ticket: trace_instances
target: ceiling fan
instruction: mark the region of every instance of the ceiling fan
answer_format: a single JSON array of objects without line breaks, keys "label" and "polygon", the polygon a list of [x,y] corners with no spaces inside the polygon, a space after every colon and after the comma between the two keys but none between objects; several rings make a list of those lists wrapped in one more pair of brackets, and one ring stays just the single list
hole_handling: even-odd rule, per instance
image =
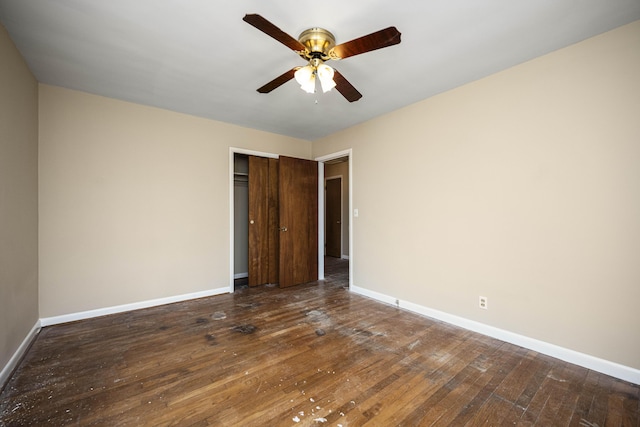
[{"label": "ceiling fan", "polygon": [[297,40],[280,29],[266,19],[257,14],[246,14],[243,20],[291,49],[303,59],[309,63],[305,66],[292,68],[258,89],[258,93],[268,93],[294,78],[300,84],[302,89],[309,93],[315,92],[316,79],[320,81],[321,88],[325,93],[335,87],[350,103],[359,100],[363,95],[337,71],[324,63],[329,60],[338,60],[401,43],[401,33],[393,26],[338,45],[335,44],[335,38],[332,33],[325,29],[316,27],[308,29],[302,32]]}]

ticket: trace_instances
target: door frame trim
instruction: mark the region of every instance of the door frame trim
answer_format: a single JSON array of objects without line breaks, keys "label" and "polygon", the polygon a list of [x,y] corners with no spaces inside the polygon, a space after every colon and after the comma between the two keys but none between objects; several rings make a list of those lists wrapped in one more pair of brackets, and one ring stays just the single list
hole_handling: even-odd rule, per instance
[{"label": "door frame trim", "polygon": [[348,177],[349,207],[348,211],[350,216],[349,225],[349,290],[351,291],[353,285],[353,267],[355,258],[354,254],[353,235],[354,224],[352,215],[353,209],[353,148],[340,151],[313,158],[318,162],[319,176],[318,183],[319,187],[318,196],[318,258],[318,280],[325,280],[324,267],[324,230],[325,226],[324,222],[324,162],[343,157],[348,157]]},{"label": "door frame trim", "polygon": [[234,200],[234,156],[236,153],[240,154],[251,155],[269,158],[279,158],[278,154],[245,149],[233,147],[229,147],[229,293],[234,293],[235,270],[234,259],[235,240],[234,231],[234,215],[235,211]]}]

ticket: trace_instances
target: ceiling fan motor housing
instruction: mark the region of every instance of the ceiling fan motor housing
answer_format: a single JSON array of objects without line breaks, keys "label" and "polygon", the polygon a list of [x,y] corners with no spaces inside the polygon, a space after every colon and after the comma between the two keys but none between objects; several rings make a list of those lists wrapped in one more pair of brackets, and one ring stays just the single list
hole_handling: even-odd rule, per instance
[{"label": "ceiling fan motor housing", "polygon": [[328,60],[329,58],[328,52],[335,46],[335,38],[333,34],[327,30],[322,28],[315,27],[303,31],[300,35],[298,41],[306,47],[307,51],[305,52],[301,52],[301,56],[306,60],[317,59]]}]

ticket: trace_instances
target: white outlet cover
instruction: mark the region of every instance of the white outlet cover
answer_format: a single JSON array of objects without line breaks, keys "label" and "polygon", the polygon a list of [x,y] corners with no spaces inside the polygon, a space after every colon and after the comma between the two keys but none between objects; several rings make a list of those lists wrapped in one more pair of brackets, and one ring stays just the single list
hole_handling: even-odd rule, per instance
[{"label": "white outlet cover", "polygon": [[488,309],[488,298],[486,297],[480,296],[479,299],[479,307],[483,309]]}]

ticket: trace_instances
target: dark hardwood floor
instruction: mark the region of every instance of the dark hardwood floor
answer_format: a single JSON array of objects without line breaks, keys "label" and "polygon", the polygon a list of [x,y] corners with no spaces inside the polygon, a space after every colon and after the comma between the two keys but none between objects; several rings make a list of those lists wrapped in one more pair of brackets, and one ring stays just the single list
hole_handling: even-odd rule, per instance
[{"label": "dark hardwood floor", "polygon": [[234,293],[44,328],[0,395],[0,426],[43,425],[167,426],[171,425],[264,426],[323,425],[341,426],[496,425],[577,426],[640,426],[640,387],[519,347],[388,306],[347,291],[347,261],[327,259],[327,281],[284,289],[268,286],[250,288],[241,286]]}]

